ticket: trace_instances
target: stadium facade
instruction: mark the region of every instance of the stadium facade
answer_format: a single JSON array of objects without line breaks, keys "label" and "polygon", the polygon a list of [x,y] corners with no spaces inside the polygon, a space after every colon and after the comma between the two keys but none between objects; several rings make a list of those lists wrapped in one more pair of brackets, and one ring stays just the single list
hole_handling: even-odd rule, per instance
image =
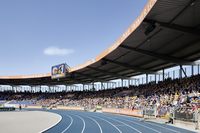
[{"label": "stadium facade", "polygon": [[[31,85],[29,86],[45,85],[49,86],[56,85],[88,84],[98,82],[105,82],[116,79],[129,79],[130,77],[142,74],[146,74],[146,82],[148,82],[148,76],[155,75],[163,75],[163,80],[165,74],[164,69],[180,65],[180,79],[182,75],[187,76],[183,68],[184,65],[191,65],[191,73],[194,73],[195,66],[198,66],[196,71],[199,71],[199,65],[195,61],[199,59],[200,55],[200,36],[199,23],[200,25],[199,8],[199,0],[175,0],[177,1],[169,0],[149,0],[140,15],[120,38],[109,48],[104,51],[95,58],[83,64],[76,67],[70,68],[65,78],[57,80],[52,80],[50,73],[46,74],[42,74],[18,76],[0,76],[0,85],[9,85],[13,86],[20,85]],[[161,70],[164,72],[157,72]]]},{"label": "stadium facade", "polygon": [[[20,96],[10,93],[0,92],[4,95],[5,99],[19,99],[24,98],[32,102],[33,98],[36,99],[37,104],[48,106],[50,108],[64,109],[83,110],[90,110],[95,108],[95,111],[102,110],[105,112],[131,114],[140,117],[157,117],[159,111],[153,107],[158,106],[161,114],[164,109],[172,109],[172,105],[180,107],[174,111],[174,119],[182,120],[182,118],[193,121],[199,125],[199,114],[198,110],[200,101],[195,93],[200,92],[199,80],[200,68],[199,64],[200,54],[200,0],[148,0],[148,2],[139,16],[131,25],[128,29],[112,46],[104,51],[95,58],[79,66],[68,69],[64,78],[53,79],[51,73],[43,74],[15,76],[0,76],[0,85],[9,85],[11,89],[19,93]],[[101,85],[100,89],[111,88],[120,88],[113,91],[105,90],[94,93],[90,92],[84,93],[74,93],[72,90],[80,91],[81,89],[74,86],[81,83],[83,91],[87,85],[87,89],[94,88],[97,83]],[[60,90],[61,93],[50,94],[44,95],[40,93],[42,86],[47,86],[49,91],[54,92]],[[117,97],[116,95],[122,95],[123,89],[125,89],[125,93],[129,93],[130,97]],[[31,93],[20,93],[24,89],[23,86],[31,86],[28,88]],[[55,72],[60,73],[61,68],[56,66]],[[107,108],[95,107],[96,105],[100,105],[100,103]],[[67,94],[63,91],[68,91],[68,86],[72,92]],[[174,67],[179,69],[170,71],[168,69]],[[18,104],[16,100],[12,100],[12,104]],[[118,86],[114,80],[120,80]],[[110,105],[118,109],[109,109]],[[64,89],[60,88],[60,85],[65,85]],[[171,111],[165,110],[165,115]],[[69,107],[70,104],[78,106]],[[134,105],[129,101],[135,101]],[[140,103],[145,104],[139,107]],[[157,95],[151,93],[155,91]],[[78,98],[73,101],[73,97]],[[147,84],[140,86],[138,84]],[[126,86],[131,88],[122,88]],[[40,92],[35,94],[31,92]],[[58,106],[61,104],[65,106]],[[183,109],[185,112],[181,113]],[[192,96],[189,94],[195,94]],[[167,95],[167,101],[165,97]],[[5,88],[0,88],[4,90]],[[116,97],[111,97],[115,95]]]}]

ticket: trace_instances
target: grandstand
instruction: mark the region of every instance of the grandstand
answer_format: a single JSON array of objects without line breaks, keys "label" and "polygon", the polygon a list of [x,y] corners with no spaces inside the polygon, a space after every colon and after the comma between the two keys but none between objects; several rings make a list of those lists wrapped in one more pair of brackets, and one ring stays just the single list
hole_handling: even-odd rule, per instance
[{"label": "grandstand", "polygon": [[[2,85],[0,95],[0,105],[14,105],[15,107],[22,106],[27,109],[54,109],[49,111],[60,114],[64,119],[60,123],[46,132],[102,132],[146,132],[193,132],[172,126],[154,123],[160,121],[168,121],[174,125],[187,124],[189,129],[198,131],[200,118],[200,59],[200,15],[198,15],[200,8],[200,0],[149,0],[141,14],[122,36],[109,48],[93,59],[81,65],[71,68],[66,72],[64,78],[52,79],[51,73],[30,75],[12,76],[0,76],[0,85]],[[93,112],[114,113],[112,114],[100,114]],[[128,115],[126,116],[120,116],[119,114]],[[141,122],[142,118],[147,121]],[[90,124],[94,126],[86,126]],[[98,131],[94,127],[98,127]],[[110,127],[114,128],[109,130]],[[124,127],[119,126],[120,124]]]}]

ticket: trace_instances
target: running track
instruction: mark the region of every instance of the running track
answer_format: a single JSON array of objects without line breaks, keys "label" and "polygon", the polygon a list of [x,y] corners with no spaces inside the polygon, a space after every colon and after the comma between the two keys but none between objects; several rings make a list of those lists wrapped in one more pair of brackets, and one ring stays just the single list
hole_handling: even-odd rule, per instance
[{"label": "running track", "polygon": [[53,112],[58,114],[62,116],[62,120],[55,126],[44,132],[47,133],[193,133],[193,132],[186,130],[178,128],[164,124],[160,124],[152,122],[143,121],[140,119],[132,117],[127,116],[117,115],[105,113],[99,113],[87,112],[75,111],[55,110],[50,110],[50,112]]}]

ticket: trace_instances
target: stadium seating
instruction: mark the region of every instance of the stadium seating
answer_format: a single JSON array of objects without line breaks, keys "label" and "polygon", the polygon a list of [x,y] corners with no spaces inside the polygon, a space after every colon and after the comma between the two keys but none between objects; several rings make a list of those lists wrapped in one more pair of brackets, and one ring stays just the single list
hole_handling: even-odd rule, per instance
[{"label": "stadium seating", "polygon": [[99,105],[105,108],[112,108],[133,109],[131,110],[138,109],[143,110],[144,108],[151,107],[156,107],[157,111],[157,116],[161,117],[167,115],[170,111],[173,106],[178,110],[178,108],[188,108],[188,112],[194,111],[195,109],[199,107],[200,103],[200,75],[190,77],[181,79],[170,80],[172,79],[167,79],[164,81],[157,83],[151,83],[144,85],[124,87],[120,88],[104,90],[94,91],[82,91],[68,92],[46,93],[41,92],[37,93],[25,92],[17,92],[15,93],[11,91],[7,92],[0,92],[0,99],[3,99],[5,101],[10,101],[9,104],[33,105],[37,105],[49,107],[54,106],[52,107],[61,106],[75,106],[87,108],[91,109],[96,107]]}]

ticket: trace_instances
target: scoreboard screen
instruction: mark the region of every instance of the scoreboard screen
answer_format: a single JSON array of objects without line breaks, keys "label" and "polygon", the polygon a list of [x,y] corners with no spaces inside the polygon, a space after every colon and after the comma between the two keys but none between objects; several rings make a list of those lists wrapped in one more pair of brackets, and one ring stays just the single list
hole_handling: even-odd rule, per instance
[{"label": "scoreboard screen", "polygon": [[54,79],[64,78],[66,75],[67,69],[66,65],[67,66],[66,64],[60,64],[58,65],[52,66],[51,71],[51,78]]}]

